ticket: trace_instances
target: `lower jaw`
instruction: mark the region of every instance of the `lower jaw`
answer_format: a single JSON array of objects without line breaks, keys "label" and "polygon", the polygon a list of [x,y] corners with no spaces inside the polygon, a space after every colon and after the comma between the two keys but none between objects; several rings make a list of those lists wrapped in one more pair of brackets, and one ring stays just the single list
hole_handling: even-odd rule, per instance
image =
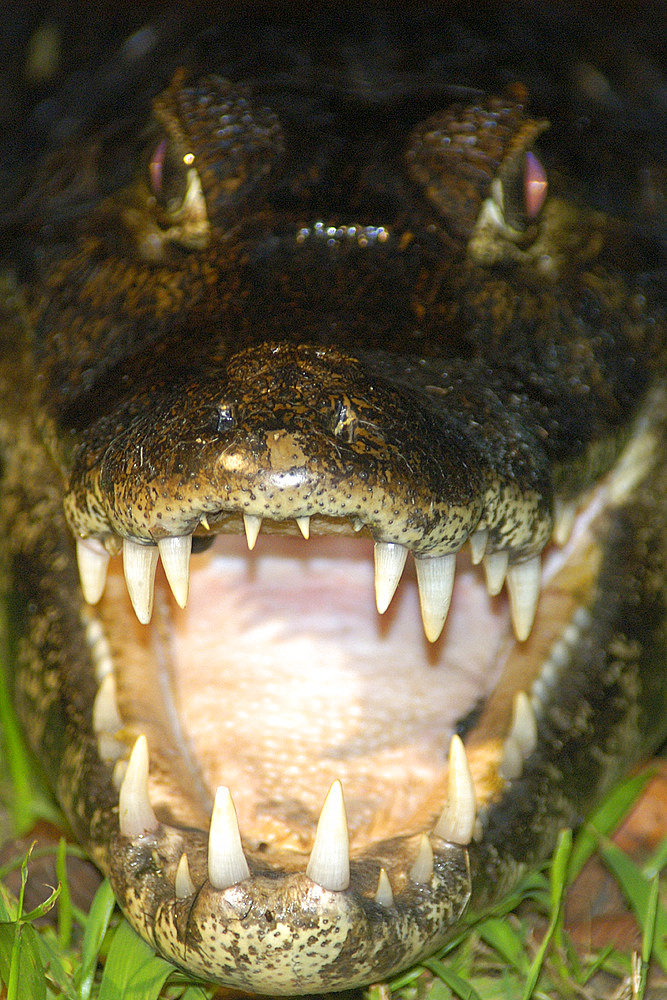
[{"label": "lower jaw", "polygon": [[[174,607],[166,587],[158,581],[153,624],[143,628],[132,617],[120,572],[112,571],[100,608],[83,610],[98,684],[112,669],[116,719],[98,695],[94,747],[89,749],[85,836],[132,924],[167,957],[195,974],[249,991],[282,994],[334,991],[386,978],[439,948],[468,910],[484,908],[552,849],[559,827],[571,824],[647,744],[637,708],[645,662],[623,629],[624,597],[607,589],[609,579],[624,582],[629,563],[639,558],[634,491],[656,477],[651,428],[628,448],[630,456],[581,510],[567,545],[545,553],[539,608],[531,635],[523,644],[513,640],[504,598],[487,598],[478,568],[459,556],[453,603],[443,638],[432,647],[420,636],[413,582],[405,578],[384,621],[371,606],[372,572],[363,540],[263,538],[249,560],[234,537],[220,539],[210,553],[194,558],[191,600],[185,613]],[[348,817],[344,823],[338,784],[327,800],[324,854],[317,844],[318,817],[331,782],[341,781]],[[339,595],[343,618],[310,611],[327,604],[322,575]],[[276,574],[286,554],[302,590],[287,589]],[[287,669],[259,651],[260,631],[280,652]],[[464,736],[466,765],[462,768],[458,740],[448,767],[451,735],[458,727]],[[225,580],[219,592],[211,582],[217,568]],[[147,775],[141,755],[147,745],[150,761]],[[63,782],[75,769],[63,761]],[[221,648],[210,640],[213,633],[226,639]],[[209,834],[214,800],[218,816]],[[289,604],[294,617],[284,626]]]}]

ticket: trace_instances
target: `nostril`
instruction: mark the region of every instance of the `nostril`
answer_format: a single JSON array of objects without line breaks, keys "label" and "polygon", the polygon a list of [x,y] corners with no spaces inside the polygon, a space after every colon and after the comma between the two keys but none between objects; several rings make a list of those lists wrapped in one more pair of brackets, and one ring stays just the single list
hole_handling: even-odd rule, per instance
[{"label": "nostril", "polygon": [[343,397],[336,400],[334,404],[333,425],[333,435],[347,443],[352,443],[355,439],[358,422],[358,418],[356,412],[347,397]]},{"label": "nostril", "polygon": [[221,403],[216,408],[213,418],[214,428],[216,433],[222,433],[230,430],[234,428],[236,424],[236,406],[232,403]]}]

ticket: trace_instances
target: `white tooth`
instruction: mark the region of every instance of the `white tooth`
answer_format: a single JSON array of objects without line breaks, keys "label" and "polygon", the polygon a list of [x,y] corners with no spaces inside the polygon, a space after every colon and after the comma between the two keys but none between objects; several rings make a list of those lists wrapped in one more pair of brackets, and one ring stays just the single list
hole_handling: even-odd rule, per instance
[{"label": "white tooth", "polygon": [[204,527],[206,531],[210,531],[210,525],[206,515],[202,515],[200,518],[200,524]]},{"label": "white tooth", "polygon": [[127,751],[126,745],[108,734],[102,733],[97,737],[97,745],[98,755],[101,760],[108,764],[112,764],[123,758]]},{"label": "white tooth", "polygon": [[501,777],[507,780],[511,780],[520,777],[523,769],[523,758],[521,750],[519,746],[514,739],[510,736],[505,741],[503,745],[503,756],[498,768],[498,772]]},{"label": "white tooth", "polygon": [[390,882],[385,869],[382,867],[380,870],[377,888],[374,899],[376,903],[384,907],[389,907],[393,905],[393,894]]},{"label": "white tooth", "polygon": [[488,529],[479,529],[471,534],[470,538],[471,554],[471,558],[473,565],[478,565],[484,556],[488,539]]},{"label": "white tooth", "polygon": [[427,558],[416,558],[415,560],[422,618],[425,635],[429,642],[435,642],[443,629],[449,608],[453,591],[456,563],[456,554],[448,554],[443,556]]},{"label": "white tooth", "polygon": [[526,640],[530,634],[533,624],[540,593],[541,561],[539,555],[524,562],[509,565],[507,580],[510,599],[510,609],[513,626],[516,637],[520,641]]},{"label": "white tooth", "polygon": [[406,562],[408,551],[406,547],[393,543],[376,542],[374,546],[375,588],[377,610],[382,615],[389,606],[397,588]]},{"label": "white tooth", "polygon": [[554,502],[554,523],[552,533],[555,543],[560,546],[565,545],[569,538],[576,518],[577,506],[576,502],[556,499]]},{"label": "white tooth", "polygon": [[332,783],[322,808],[314,842],[306,872],[308,877],[323,888],[332,891],[341,891],[348,888],[350,881],[348,828],[341,782],[337,780]]},{"label": "white tooth", "polygon": [[310,516],[301,516],[296,518],[296,522],[302,535],[304,539],[308,540],[310,533]]},{"label": "white tooth", "polygon": [[208,850],[208,875],[210,883],[215,889],[224,890],[248,878],[250,873],[242,846],[237,816],[229,788],[220,785],[216,792],[210,826]]},{"label": "white tooth", "polygon": [[434,870],[434,859],[432,847],[427,834],[422,834],[417,857],[409,873],[410,880],[418,884],[426,884],[430,882],[432,878]]},{"label": "white tooth", "polygon": [[520,691],[515,694],[513,705],[513,717],[510,736],[518,746],[525,760],[533,752],[537,744],[537,721],[530,700],[524,691]]},{"label": "white tooth", "polygon": [[254,548],[262,523],[262,518],[253,515],[245,514],[243,516],[244,527],[246,535],[248,547],[250,551]]},{"label": "white tooth", "polygon": [[112,774],[112,783],[115,789],[119,791],[122,785],[127,769],[128,764],[127,760],[123,759],[116,761]]},{"label": "white tooth", "polygon": [[139,621],[143,624],[150,622],[152,612],[154,581],[158,557],[158,548],[154,545],[142,545],[125,538],[123,544],[123,566],[126,584],[132,605]]},{"label": "white tooth", "polygon": [[159,825],[150,803],[148,792],[149,757],[146,737],[142,734],[137,739],[132,750],[122,782],[119,795],[119,818],[121,835],[132,838],[155,831]]},{"label": "white tooth", "polygon": [[95,697],[93,707],[93,731],[97,734],[115,734],[122,726],[122,722],[117,705],[115,676],[110,672],[102,679]]},{"label": "white tooth", "polygon": [[85,601],[90,604],[97,604],[105,589],[107,570],[110,556],[101,543],[94,539],[83,539],[77,538],[76,551],[81,587]]},{"label": "white tooth", "polygon": [[476,797],[474,784],[470,770],[464,745],[459,736],[455,734],[451,740],[449,756],[448,787],[448,799],[441,815],[433,831],[434,835],[453,843],[464,845],[468,844],[472,838],[476,816]]},{"label": "white tooth", "polygon": [[192,535],[164,537],[158,541],[158,548],[167,580],[170,586],[179,607],[185,608],[188,599],[190,559],[192,546]]},{"label": "white tooth", "polygon": [[194,894],[195,888],[190,875],[188,859],[185,852],[181,854],[177,868],[174,886],[177,899],[184,899]]},{"label": "white tooth", "polygon": [[500,551],[486,553],[483,559],[484,568],[488,593],[492,596],[499,594],[503,586],[508,566],[509,558],[509,552],[506,550],[498,550]]}]

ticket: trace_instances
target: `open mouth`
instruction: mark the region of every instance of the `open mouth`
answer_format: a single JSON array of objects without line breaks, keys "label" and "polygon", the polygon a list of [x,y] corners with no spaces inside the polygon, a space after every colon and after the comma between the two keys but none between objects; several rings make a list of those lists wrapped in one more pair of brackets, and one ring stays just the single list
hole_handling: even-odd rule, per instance
[{"label": "open mouth", "polygon": [[489,817],[530,767],[540,772],[540,727],[591,623],[604,542],[614,513],[646,473],[655,444],[650,429],[635,438],[610,474],[580,503],[561,506],[550,541],[539,556],[514,564],[508,551],[485,551],[489,533],[478,528],[452,557],[419,557],[396,543],[374,542],[360,519],[301,513],[283,521],[233,509],[203,517],[195,535],[166,536],[155,546],[124,540],[121,558],[108,559],[122,542],[78,541],[78,556],[84,594],[99,607],[86,611],[87,633],[99,687],[92,714],[98,752],[117,791],[119,831],[108,860],[113,884],[131,920],[171,959],[202,975],[253,990],[280,992],[332,989],[390,974],[435,948],[467,906],[476,880],[470,857],[499,845],[485,843]]}]

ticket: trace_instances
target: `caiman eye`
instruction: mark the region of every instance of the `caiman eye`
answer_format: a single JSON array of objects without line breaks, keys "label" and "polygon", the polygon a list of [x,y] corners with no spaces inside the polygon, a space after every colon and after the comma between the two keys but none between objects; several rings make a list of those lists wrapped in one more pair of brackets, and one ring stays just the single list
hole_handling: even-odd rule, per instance
[{"label": "caiman eye", "polygon": [[524,191],[524,205],[527,218],[532,221],[537,218],[545,202],[548,191],[548,183],[545,169],[540,161],[534,153],[527,151],[525,159],[523,183]]},{"label": "caiman eye", "polygon": [[150,191],[160,206],[168,214],[175,214],[182,207],[188,188],[188,170],[192,168],[194,157],[191,153],[183,155],[174,151],[167,138],[163,137],[153,149],[148,165],[148,178]]},{"label": "caiman eye", "polygon": [[499,186],[493,189],[494,198],[502,213],[505,224],[520,233],[536,221],[546,200],[548,189],[548,183],[545,169],[536,154],[531,151],[526,151],[516,169],[507,171]]}]

